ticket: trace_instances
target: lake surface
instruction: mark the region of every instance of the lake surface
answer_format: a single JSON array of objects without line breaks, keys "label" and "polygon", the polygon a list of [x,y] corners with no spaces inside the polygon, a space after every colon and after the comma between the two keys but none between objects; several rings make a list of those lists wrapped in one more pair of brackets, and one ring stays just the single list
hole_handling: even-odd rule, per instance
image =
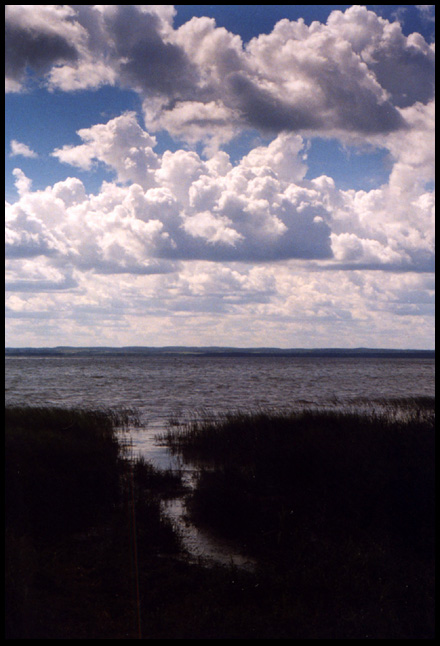
[{"label": "lake surface", "polygon": [[[166,429],[170,418],[183,420],[197,413],[207,415],[241,410],[274,409],[309,406],[332,406],[403,397],[435,396],[435,360],[410,358],[339,358],[251,356],[225,357],[181,355],[177,356],[27,357],[5,357],[5,404],[49,405],[90,408],[136,408],[143,426],[130,432],[134,451],[142,454],[156,466],[162,468],[182,467],[178,457],[172,457],[165,447],[159,445],[155,436]],[[240,567],[253,567],[249,558],[235,552],[233,545],[218,540],[186,520],[183,499],[165,502],[163,511],[177,523],[189,554],[196,558],[234,564]],[[186,482],[190,484],[194,473],[189,465],[183,465]]]},{"label": "lake surface", "polygon": [[137,449],[162,464],[169,461],[169,455],[154,442],[154,435],[164,430],[170,418],[182,419],[202,410],[207,414],[240,410],[271,409],[284,409],[294,406],[332,405],[362,399],[369,401],[384,398],[423,396],[435,396],[435,360],[408,358],[338,358],[253,356],[227,357],[181,355],[177,356],[21,357],[5,357],[5,404],[76,406],[93,408],[112,407],[137,408],[144,428],[134,433],[133,438]]}]

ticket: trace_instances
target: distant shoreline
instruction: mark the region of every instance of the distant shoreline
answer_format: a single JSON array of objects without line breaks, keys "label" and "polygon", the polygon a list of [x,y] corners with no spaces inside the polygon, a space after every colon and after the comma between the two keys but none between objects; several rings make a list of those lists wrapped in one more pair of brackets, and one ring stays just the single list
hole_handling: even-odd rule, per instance
[{"label": "distant shoreline", "polygon": [[197,356],[238,357],[272,357],[321,358],[398,358],[435,359],[435,350],[354,348],[355,349],[337,348],[304,349],[300,348],[285,349],[277,348],[245,348],[223,347],[193,347],[177,346],[155,347],[132,346],[122,347],[79,347],[57,346],[58,347],[22,348],[5,348],[5,357],[76,357],[99,356],[180,356],[184,355]]}]

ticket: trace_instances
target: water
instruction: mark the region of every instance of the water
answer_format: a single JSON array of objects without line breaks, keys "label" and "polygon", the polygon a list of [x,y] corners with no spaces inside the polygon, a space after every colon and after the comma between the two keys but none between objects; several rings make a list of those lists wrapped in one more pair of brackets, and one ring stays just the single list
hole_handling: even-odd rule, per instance
[{"label": "water", "polygon": [[251,356],[225,357],[185,355],[167,357],[160,356],[72,357],[6,357],[6,403],[35,403],[65,405],[104,406],[137,406],[149,420],[163,419],[177,411],[205,408],[223,410],[261,406],[285,406],[298,401],[319,402],[337,397],[343,400],[358,397],[368,398],[434,395],[434,359],[393,358],[381,359],[374,358],[256,357]]},{"label": "water", "polygon": [[[154,437],[166,428],[170,418],[183,419],[201,410],[206,414],[223,413],[236,410],[283,409],[295,406],[328,406],[361,400],[372,401],[378,399],[423,396],[435,396],[435,359],[380,358],[255,357],[224,357],[180,355],[176,356],[60,357],[6,357],[5,388],[5,404],[76,406],[88,408],[137,408],[143,428],[131,432],[135,452],[142,454],[159,468],[176,467],[175,460],[165,447],[159,445]],[[220,560],[241,563],[239,555],[233,555],[230,546],[213,542],[209,537],[182,520],[182,501],[167,504],[166,512],[180,523],[188,549],[199,557],[207,554]]]},{"label": "water", "polygon": [[171,458],[167,451],[155,442],[155,435],[165,429],[170,418],[184,418],[202,410],[207,413],[222,413],[239,409],[252,410],[260,408],[282,409],[297,405],[331,405],[336,401],[343,403],[357,399],[374,400],[379,398],[410,397],[421,395],[434,396],[434,359],[415,359],[256,357],[222,357],[182,355],[171,357],[161,356],[79,357],[6,357],[5,388],[5,404],[20,404],[95,407],[122,407],[137,408],[144,428],[132,434],[135,450],[142,453],[158,466],[169,466]]}]

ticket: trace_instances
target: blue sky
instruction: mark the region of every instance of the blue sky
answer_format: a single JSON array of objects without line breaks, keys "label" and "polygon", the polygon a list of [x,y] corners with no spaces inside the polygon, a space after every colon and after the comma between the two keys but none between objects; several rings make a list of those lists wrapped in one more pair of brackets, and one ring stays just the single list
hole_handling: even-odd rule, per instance
[{"label": "blue sky", "polygon": [[6,5],[6,120],[5,124],[7,345],[213,345],[303,347],[433,347],[433,255],[434,5],[176,5]]}]

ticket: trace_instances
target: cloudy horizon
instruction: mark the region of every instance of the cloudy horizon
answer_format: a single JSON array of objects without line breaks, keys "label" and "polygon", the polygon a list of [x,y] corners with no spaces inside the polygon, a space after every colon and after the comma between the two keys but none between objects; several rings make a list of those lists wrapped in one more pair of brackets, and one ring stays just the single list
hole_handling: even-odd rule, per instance
[{"label": "cloudy horizon", "polygon": [[119,346],[356,347],[434,349],[434,6],[316,6],[314,16],[310,7],[257,5],[252,20],[245,20],[250,7],[240,4],[230,16],[223,5],[6,5],[6,345],[11,347],[40,346]]}]

